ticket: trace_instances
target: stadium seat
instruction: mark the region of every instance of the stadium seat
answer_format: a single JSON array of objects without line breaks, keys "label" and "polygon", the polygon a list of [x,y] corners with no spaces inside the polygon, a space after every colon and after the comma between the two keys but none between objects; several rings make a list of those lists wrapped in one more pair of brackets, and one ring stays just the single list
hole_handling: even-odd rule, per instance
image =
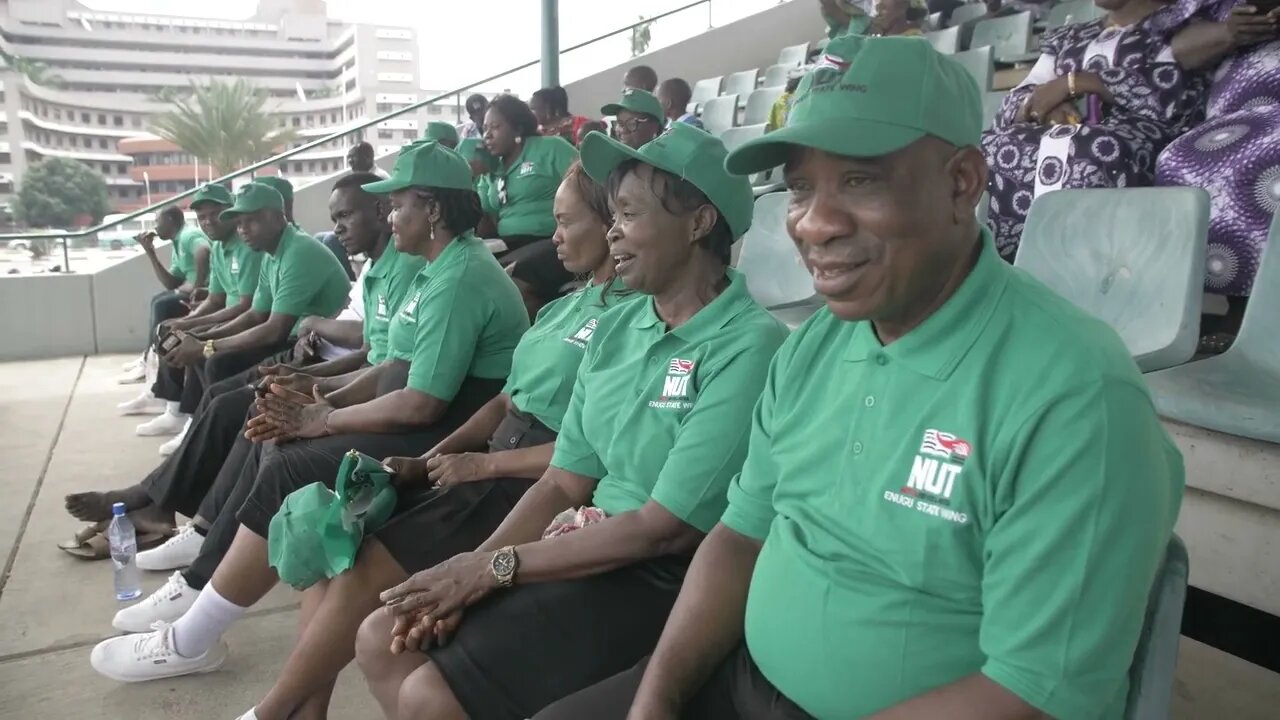
[{"label": "stadium seat", "polygon": [[720,138],[727,151],[731,152],[741,145],[750,140],[754,139],[763,135],[765,127],[764,123],[759,123],[729,128],[720,133]]},{"label": "stadium seat", "polygon": [[691,100],[687,109],[690,112],[696,112],[699,107],[707,101],[720,95],[720,90],[723,78],[722,76],[717,76],[700,80],[693,85],[691,96]]},{"label": "stadium seat", "polygon": [[767,87],[751,92],[747,99],[743,123],[747,125],[761,124],[767,122],[769,114],[773,105],[785,90],[785,87]]},{"label": "stadium seat", "polygon": [[1165,187],[1049,191],[1032,202],[1014,265],[1025,270],[1076,305],[1110,324],[1119,334],[1143,372],[1167,368],[1191,360],[1198,343],[1209,207],[1208,194],[1201,188]]},{"label": "stadium seat", "polygon": [[979,2],[959,6],[952,11],[949,23],[950,27],[958,27],[969,21],[976,20],[983,17],[987,12],[985,4]]},{"label": "stadium seat", "polygon": [[992,56],[992,51],[990,47],[982,47],[955,53],[954,58],[968,69],[978,85],[980,92],[986,93],[991,87],[994,71]]},{"label": "stadium seat", "polygon": [[719,135],[726,130],[735,126],[738,103],[738,95],[724,95],[707,100],[702,107],[701,121],[706,130],[714,135]]},{"label": "stadium seat", "polygon": [[787,66],[788,68],[803,65],[807,58],[809,47],[807,42],[803,44],[786,47],[781,50],[778,55],[777,64]]},{"label": "stadium seat", "polygon": [[1021,62],[1027,60],[1032,36],[1032,16],[1029,11],[996,18],[983,19],[976,24],[969,45],[969,49],[991,46],[996,62]]},{"label": "stadium seat", "polygon": [[762,88],[785,87],[789,71],[793,69],[793,66],[775,64],[767,68],[763,76]]},{"label": "stadium seat", "polygon": [[1047,29],[1053,29],[1070,24],[1087,22],[1102,16],[1105,12],[1095,6],[1093,0],[1071,0],[1054,5],[1048,14],[1046,24]]},{"label": "stadium seat", "polygon": [[1129,672],[1129,689],[1124,716],[1125,720],[1166,720],[1171,717],[1171,706],[1180,641],[1181,627],[1189,574],[1189,561],[1187,551],[1181,539],[1175,534],[1171,538],[1163,561],[1154,581],[1146,610],[1143,627]]},{"label": "stadium seat", "polygon": [[1144,376],[1153,394],[1158,412],[1164,417],[1221,432],[1280,444],[1280,313],[1275,309],[1280,308],[1280,218],[1273,219],[1250,299],[1237,337],[1227,352]]},{"label": "stadium seat", "polygon": [[745,105],[749,94],[755,90],[758,72],[755,68],[734,73],[726,77],[721,95],[735,95],[739,96],[740,107]]},{"label": "stadium seat", "polygon": [[960,27],[951,27],[951,28],[943,29],[925,33],[925,36],[938,52],[946,54],[955,54],[959,49]]},{"label": "stadium seat", "polygon": [[745,277],[752,297],[790,327],[797,327],[823,303],[814,291],[812,279],[786,229],[785,218],[789,197],[787,193],[773,193],[762,196],[756,200],[752,226],[743,238],[736,266]]},{"label": "stadium seat", "polygon": [[926,30],[937,30],[942,29],[943,22],[942,19],[943,12],[935,12],[928,15],[922,23],[922,28]]},{"label": "stadium seat", "polygon": [[983,94],[983,129],[991,129],[995,117],[1008,91],[990,91]]}]

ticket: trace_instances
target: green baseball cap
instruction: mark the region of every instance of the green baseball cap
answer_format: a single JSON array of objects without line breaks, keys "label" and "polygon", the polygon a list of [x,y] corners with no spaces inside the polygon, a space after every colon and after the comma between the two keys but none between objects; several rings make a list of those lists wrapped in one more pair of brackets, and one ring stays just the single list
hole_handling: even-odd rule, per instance
[{"label": "green baseball cap", "polygon": [[982,130],[981,98],[975,81],[965,68],[949,56],[937,52],[928,41],[920,38],[844,36],[831,40],[815,67],[800,81],[785,127],[739,146],[728,158],[725,166],[731,174],[746,175],[783,165],[792,146],[807,147],[849,157],[878,157],[892,153],[929,134],[959,147],[978,145]]},{"label": "green baseball cap", "polygon": [[452,150],[431,140],[413,142],[402,148],[389,179],[361,186],[365,191],[375,194],[385,194],[413,187],[453,188],[467,190],[474,190],[470,165]]},{"label": "green baseball cap", "polygon": [[224,221],[232,220],[241,215],[255,212],[266,209],[276,210],[284,213],[284,200],[282,195],[275,189],[259,182],[250,182],[240,187],[234,197],[234,204],[228,209],[219,214],[219,218]]},{"label": "green baseball cap", "polygon": [[601,113],[605,115],[617,115],[619,111],[626,110],[637,113],[647,115],[661,122],[665,119],[665,113],[660,102],[656,96],[649,92],[636,88],[625,88],[619,102],[605,105],[601,109]]},{"label": "green baseball cap", "polygon": [[441,121],[432,121],[427,123],[423,139],[443,142],[447,141],[456,146],[459,140],[457,130],[452,124]]},{"label": "green baseball cap", "polygon": [[628,159],[635,159],[688,181],[704,193],[725,219],[736,239],[745,234],[751,225],[754,199],[751,186],[745,177],[729,175],[725,169],[726,148],[719,138],[685,123],[675,123],[656,138],[638,149],[633,149],[597,131],[589,133],[581,143],[581,164],[591,178],[603,184],[612,171]]},{"label": "green baseball cap", "polygon": [[198,205],[202,203],[213,203],[225,206],[231,206],[234,202],[230,191],[224,186],[220,184],[211,183],[201,186],[193,196],[190,202],[190,207],[194,209]]},{"label": "green baseball cap", "polygon": [[252,181],[272,188],[279,192],[286,204],[292,200],[293,196],[293,185],[287,180],[277,176],[263,176]]}]

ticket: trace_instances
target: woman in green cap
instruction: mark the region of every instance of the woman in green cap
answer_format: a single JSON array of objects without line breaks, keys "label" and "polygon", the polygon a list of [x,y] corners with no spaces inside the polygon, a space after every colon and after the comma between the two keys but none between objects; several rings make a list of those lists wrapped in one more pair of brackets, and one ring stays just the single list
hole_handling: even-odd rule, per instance
[{"label": "woman in green cap", "polygon": [[587,278],[588,286],[545,307],[515,350],[510,376],[504,390],[451,435],[420,457],[393,457],[386,461],[395,471],[404,497],[394,518],[366,540],[353,570],[307,589],[302,603],[309,609],[297,643],[274,685],[254,710],[257,720],[294,717],[323,717],[335,676],[354,656],[354,640],[361,620],[380,605],[379,592],[407,579],[409,572],[437,564],[457,553],[472,550],[496,528],[519,498],[548,467],[556,434],[561,425],[581,359],[602,312],[636,296],[614,279],[614,264],[605,235],[612,220],[605,191],[576,164],[570,168],[556,195],[554,243],[567,270]]},{"label": "woman in green cap", "polygon": [[[334,378],[287,377],[278,379],[257,403],[262,413],[247,424],[245,436],[237,440],[222,471],[239,473],[229,511],[216,522],[239,522],[230,548],[188,612],[171,625],[148,634],[109,640],[95,647],[90,661],[102,675],[128,682],[205,672],[220,665],[227,652],[220,639],[224,630],[279,581],[268,561],[267,538],[270,521],[290,493],[317,481],[332,485],[343,456],[353,449],[377,457],[419,454],[436,445],[500,392],[509,373],[513,351],[529,324],[521,297],[473,229],[481,214],[467,164],[451,150],[430,142],[401,156],[390,179],[362,186],[369,193],[390,194],[392,227],[398,252],[424,257],[428,263],[415,275],[400,307],[384,309],[389,315],[387,360],[376,366]],[[272,439],[277,444],[266,451],[262,441]]]},{"label": "woman in green cap", "polygon": [[560,295],[563,287],[573,279],[557,261],[550,238],[556,227],[552,215],[553,198],[567,169],[577,158],[577,150],[562,138],[539,136],[539,123],[527,104],[510,95],[500,95],[490,103],[484,126],[484,144],[489,155],[496,159],[493,168],[480,176],[477,185],[484,209],[506,249],[498,258],[504,266],[512,266],[511,275],[524,296],[532,316],[541,306]]},{"label": "woman in green cap", "polygon": [[607,185],[614,218],[608,237],[620,280],[644,296],[608,311],[600,318],[583,361],[549,467],[478,551],[463,553],[422,571],[381,595],[386,607],[366,619],[356,643],[357,656],[371,688],[388,717],[526,719],[551,702],[627,668],[652,650],[697,545],[725,508],[727,485],[743,464],[751,415],[770,361],[787,332],[748,294],[744,278],[729,268],[730,246],[750,225],[754,200],[748,182],[724,171],[725,148],[717,137],[678,123],[638,151],[593,132],[583,143],[583,166],[591,176]]}]

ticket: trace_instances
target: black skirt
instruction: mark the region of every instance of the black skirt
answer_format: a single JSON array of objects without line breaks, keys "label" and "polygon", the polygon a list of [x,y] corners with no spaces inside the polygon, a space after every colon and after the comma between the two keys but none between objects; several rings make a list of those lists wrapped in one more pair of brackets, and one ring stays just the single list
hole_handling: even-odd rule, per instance
[{"label": "black skirt", "polygon": [[645,561],[592,577],[519,586],[493,594],[467,610],[456,635],[446,646],[426,651],[470,717],[487,720],[519,720],[529,718],[548,705],[634,666],[654,649],[679,590],[690,559],[682,555]]},{"label": "black skirt", "polygon": [[[457,554],[474,550],[494,532],[535,480],[518,478],[501,478],[460,484],[442,488],[409,489],[401,492],[393,518],[373,534],[406,573],[411,574],[434,566]],[[555,441],[556,433],[530,415],[512,409],[489,440],[490,452],[537,446]]]}]

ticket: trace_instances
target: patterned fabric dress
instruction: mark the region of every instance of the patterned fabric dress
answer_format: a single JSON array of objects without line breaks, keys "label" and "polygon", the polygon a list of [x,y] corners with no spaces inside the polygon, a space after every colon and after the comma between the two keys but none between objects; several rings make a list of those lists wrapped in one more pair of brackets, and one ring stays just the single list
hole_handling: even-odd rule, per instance
[{"label": "patterned fabric dress", "polygon": [[[982,144],[990,170],[988,220],[1002,256],[1012,261],[1033,199],[1039,194],[1062,188],[1099,188],[1150,185],[1154,179],[1156,158],[1161,149],[1201,118],[1208,80],[1202,74],[1184,72],[1174,60],[1168,39],[1206,4],[1201,0],[1184,0],[1163,8],[1129,27],[1106,27],[1106,19],[1066,26],[1045,34],[1041,43],[1042,55],[1022,84],[1006,95],[992,129],[984,133]],[[1014,121],[1035,87],[1073,71],[1097,73],[1113,95],[1116,104],[1104,106],[1101,119],[1093,124],[1049,126]]]},{"label": "patterned fabric dress", "polygon": [[1168,146],[1157,161],[1157,185],[1203,186],[1211,196],[1206,291],[1236,296],[1249,296],[1273,215],[1280,205],[1280,41],[1273,41],[1227,59],[1218,68],[1211,91],[1206,121]]}]

